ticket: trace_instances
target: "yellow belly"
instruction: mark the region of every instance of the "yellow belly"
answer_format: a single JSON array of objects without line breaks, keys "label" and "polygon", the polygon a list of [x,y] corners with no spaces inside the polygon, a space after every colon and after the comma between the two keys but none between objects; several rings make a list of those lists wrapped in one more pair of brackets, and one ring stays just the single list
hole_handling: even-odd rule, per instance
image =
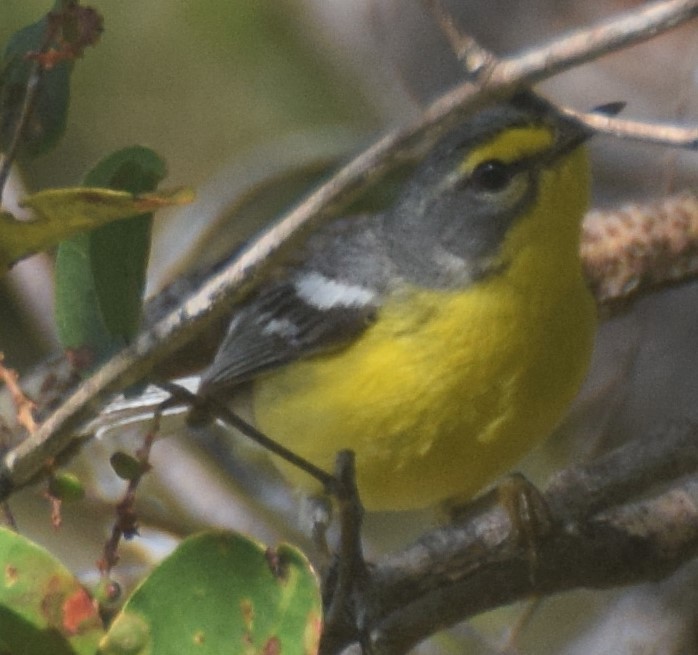
[{"label": "yellow belly", "polygon": [[[414,509],[429,506],[453,496],[470,496],[516,463],[538,440],[547,436],[558,422],[582,382],[591,353],[596,310],[579,274],[570,275],[538,287],[534,276],[523,286],[513,270],[476,285],[465,291],[414,291],[385,305],[378,321],[347,349],[302,361],[261,378],[255,383],[253,399],[256,423],[264,432],[316,464],[331,472],[337,450],[348,447],[356,452],[359,490],[367,510]],[[284,472],[307,489],[310,482],[306,475],[284,466]]]}]

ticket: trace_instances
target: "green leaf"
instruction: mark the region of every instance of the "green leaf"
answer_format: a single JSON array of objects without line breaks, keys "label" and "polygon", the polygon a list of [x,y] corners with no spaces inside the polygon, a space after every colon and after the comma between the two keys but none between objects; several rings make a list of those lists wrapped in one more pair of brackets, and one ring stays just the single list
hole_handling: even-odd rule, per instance
[{"label": "green leaf", "polygon": [[[118,341],[129,342],[137,332],[140,325],[148,259],[150,251],[151,232],[153,213],[147,213],[104,226],[89,235],[90,249],[89,254],[99,308],[108,331]],[[104,186],[137,194],[154,191],[166,174],[166,166],[163,160],[151,150],[141,147],[132,147],[116,152],[101,162],[86,176],[85,186]]]},{"label": "green leaf", "polygon": [[41,250],[45,250],[74,235],[132,215],[168,206],[186,204],[193,200],[193,192],[185,189],[149,194],[135,195],[130,193],[96,188],[68,188],[41,191],[24,199],[22,205],[34,208],[37,219],[28,222],[16,220],[9,212],[0,212],[0,278],[16,262]]},{"label": "green leaf", "polygon": [[124,480],[131,481],[140,478],[146,470],[144,464],[132,456],[117,450],[110,458],[110,463],[117,476]]},{"label": "green leaf", "polygon": [[21,536],[6,529],[0,528],[0,560],[2,575],[0,579],[0,652],[30,655],[94,655],[104,632],[95,604],[85,590],[64,566],[43,549]]},{"label": "green leaf", "polygon": [[73,358],[79,371],[89,371],[111,352],[118,349],[102,318],[90,264],[90,236],[84,232],[62,242],[59,246],[56,254],[55,271],[55,300],[56,324],[60,342],[64,348],[79,352],[81,356]]},{"label": "green leaf", "polygon": [[188,538],[141,583],[114,620],[100,648],[101,655],[177,655],[190,652],[200,654],[239,653],[245,655],[276,653],[287,655],[311,655],[318,650],[321,620],[321,603],[317,580],[305,557],[295,548],[285,545],[273,550],[240,535],[224,532],[207,532]]},{"label": "green leaf", "polygon": [[[49,21],[45,15],[39,21],[20,30],[11,37],[3,55],[3,70],[0,80],[0,147],[5,152],[13,138],[21,111],[33,62],[25,58],[27,53],[40,51],[45,39]],[[24,132],[21,152],[30,156],[36,156],[49,150],[56,144],[65,131],[70,95],[70,76],[72,69],[72,63],[68,61],[60,61],[52,69],[43,71],[34,101],[31,117]]]},{"label": "green leaf", "polygon": [[[132,215],[123,221],[105,226],[87,235],[78,235],[62,243],[58,250],[56,266],[56,307],[59,336],[65,348],[87,349],[93,364],[103,360],[128,343],[137,332],[141,320],[143,294],[150,243],[152,212]],[[152,191],[166,174],[165,164],[155,153],[146,148],[137,146],[117,151],[103,160],[85,177],[86,186],[104,186],[134,193]]]}]

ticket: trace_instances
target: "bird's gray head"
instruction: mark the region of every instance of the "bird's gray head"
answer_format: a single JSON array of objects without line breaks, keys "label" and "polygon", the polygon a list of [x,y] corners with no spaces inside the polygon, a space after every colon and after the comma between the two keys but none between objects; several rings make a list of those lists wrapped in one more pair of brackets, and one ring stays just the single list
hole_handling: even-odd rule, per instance
[{"label": "bird's gray head", "polygon": [[497,254],[508,230],[536,199],[539,172],[563,154],[572,150],[589,136],[589,132],[571,119],[561,117],[548,103],[528,93],[521,93],[509,102],[482,110],[462,125],[445,135],[418,168],[385,219],[386,238],[390,244],[391,256],[403,277],[436,287],[463,284],[479,279],[499,264]]}]

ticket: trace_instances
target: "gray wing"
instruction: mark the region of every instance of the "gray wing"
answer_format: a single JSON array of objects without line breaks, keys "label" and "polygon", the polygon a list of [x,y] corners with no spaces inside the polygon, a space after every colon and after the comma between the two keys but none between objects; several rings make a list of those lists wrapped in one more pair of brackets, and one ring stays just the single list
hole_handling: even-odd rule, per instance
[{"label": "gray wing", "polygon": [[290,265],[273,282],[263,287],[236,311],[226,336],[209,368],[204,372],[200,393],[210,393],[248,381],[261,373],[284,365],[295,360],[342,347],[352,340],[372,323],[381,304],[389,278],[390,262],[383,250],[383,243],[376,233],[376,216],[341,220],[329,225],[314,236],[295,265]]},{"label": "gray wing", "polygon": [[300,358],[338,348],[352,340],[372,322],[376,314],[378,294],[370,289],[339,282],[315,273],[306,273],[287,283],[280,283],[263,290],[240,308],[233,318],[229,330],[212,363],[203,375],[200,392],[209,393],[247,381],[260,373],[283,365]]}]

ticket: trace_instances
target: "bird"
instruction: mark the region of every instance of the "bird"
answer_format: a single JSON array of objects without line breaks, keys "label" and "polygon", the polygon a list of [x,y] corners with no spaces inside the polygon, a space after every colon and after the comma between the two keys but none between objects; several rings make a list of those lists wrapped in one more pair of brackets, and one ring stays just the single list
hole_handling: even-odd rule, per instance
[{"label": "bird", "polygon": [[[259,430],[315,465],[331,471],[337,451],[350,448],[355,453],[357,485],[367,511],[415,510],[471,497],[505,473],[557,426],[584,380],[592,351],[596,326],[596,306],[583,278],[579,250],[581,222],[589,201],[590,173],[586,144],[592,131],[532,91],[521,91],[505,101],[483,108],[440,138],[403,185],[393,205],[380,213],[335,218],[320,226],[233,311],[227,334],[202,376],[199,394],[227,402],[239,394],[247,394],[252,421]],[[310,476],[286,463],[278,463],[284,476],[307,493],[315,492]]]}]

